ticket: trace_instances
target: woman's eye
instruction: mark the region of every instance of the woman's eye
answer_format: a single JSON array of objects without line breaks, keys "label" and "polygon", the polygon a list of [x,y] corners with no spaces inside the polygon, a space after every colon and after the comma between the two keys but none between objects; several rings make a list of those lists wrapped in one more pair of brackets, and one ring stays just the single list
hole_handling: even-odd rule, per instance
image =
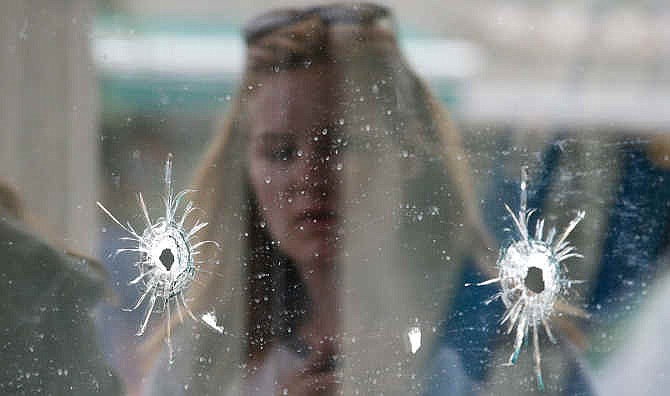
[{"label": "woman's eye", "polygon": [[272,161],[288,161],[293,159],[296,155],[296,151],[295,147],[291,146],[281,145],[282,146],[270,147],[266,154],[267,158]]}]

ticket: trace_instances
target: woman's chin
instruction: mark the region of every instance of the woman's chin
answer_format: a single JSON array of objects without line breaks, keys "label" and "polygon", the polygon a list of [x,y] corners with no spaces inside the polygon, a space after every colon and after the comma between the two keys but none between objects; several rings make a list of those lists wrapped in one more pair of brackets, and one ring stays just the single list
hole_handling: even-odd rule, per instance
[{"label": "woman's chin", "polygon": [[306,263],[310,263],[310,266],[318,266],[330,264],[335,261],[338,256],[339,249],[337,247],[335,242],[321,239],[319,240],[298,242],[300,243],[300,253],[296,255],[298,260]]}]

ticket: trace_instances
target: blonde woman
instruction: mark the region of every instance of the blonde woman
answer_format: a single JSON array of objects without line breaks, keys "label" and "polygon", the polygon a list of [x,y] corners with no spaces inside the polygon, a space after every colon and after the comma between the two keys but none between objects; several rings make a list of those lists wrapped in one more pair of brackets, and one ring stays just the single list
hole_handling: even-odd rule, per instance
[{"label": "blonde woman", "polygon": [[[481,274],[493,258],[479,221],[460,137],[433,96],[408,65],[399,49],[389,9],[369,4],[338,5],[274,11],[252,20],[246,27],[247,63],[240,90],[196,177],[197,204],[208,216],[209,226],[201,238],[221,242],[222,248],[210,250],[212,275],[206,275],[190,290],[189,303],[197,313],[214,311],[225,331],[222,335],[198,324],[175,326],[175,363],[171,367],[163,354],[153,370],[147,391],[152,394],[242,394],[246,395],[381,394],[422,394],[425,370],[441,370],[433,363],[438,345],[437,333],[454,297],[463,288],[462,275],[466,269]],[[455,377],[465,378],[465,371],[448,369]],[[163,334],[158,335],[153,345],[160,345]],[[408,332],[415,334],[410,346]]]}]

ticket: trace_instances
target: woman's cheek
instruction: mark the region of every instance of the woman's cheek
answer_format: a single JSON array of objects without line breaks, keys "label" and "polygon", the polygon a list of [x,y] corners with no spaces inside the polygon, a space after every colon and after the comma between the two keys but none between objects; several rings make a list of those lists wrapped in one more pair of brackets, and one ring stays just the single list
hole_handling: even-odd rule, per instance
[{"label": "woman's cheek", "polygon": [[290,187],[285,172],[280,172],[263,169],[258,173],[255,183],[257,197],[262,210],[271,213],[266,213],[266,221],[279,220],[283,218],[288,205],[292,202],[289,193]]}]

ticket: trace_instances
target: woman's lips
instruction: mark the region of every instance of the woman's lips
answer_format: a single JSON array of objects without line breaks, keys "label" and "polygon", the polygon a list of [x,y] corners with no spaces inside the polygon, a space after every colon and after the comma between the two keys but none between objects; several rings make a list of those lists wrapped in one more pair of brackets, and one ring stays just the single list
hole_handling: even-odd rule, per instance
[{"label": "woman's lips", "polygon": [[334,227],[339,223],[339,216],[335,210],[326,208],[314,208],[300,211],[300,214],[296,218],[297,226],[307,230],[327,229]]}]

